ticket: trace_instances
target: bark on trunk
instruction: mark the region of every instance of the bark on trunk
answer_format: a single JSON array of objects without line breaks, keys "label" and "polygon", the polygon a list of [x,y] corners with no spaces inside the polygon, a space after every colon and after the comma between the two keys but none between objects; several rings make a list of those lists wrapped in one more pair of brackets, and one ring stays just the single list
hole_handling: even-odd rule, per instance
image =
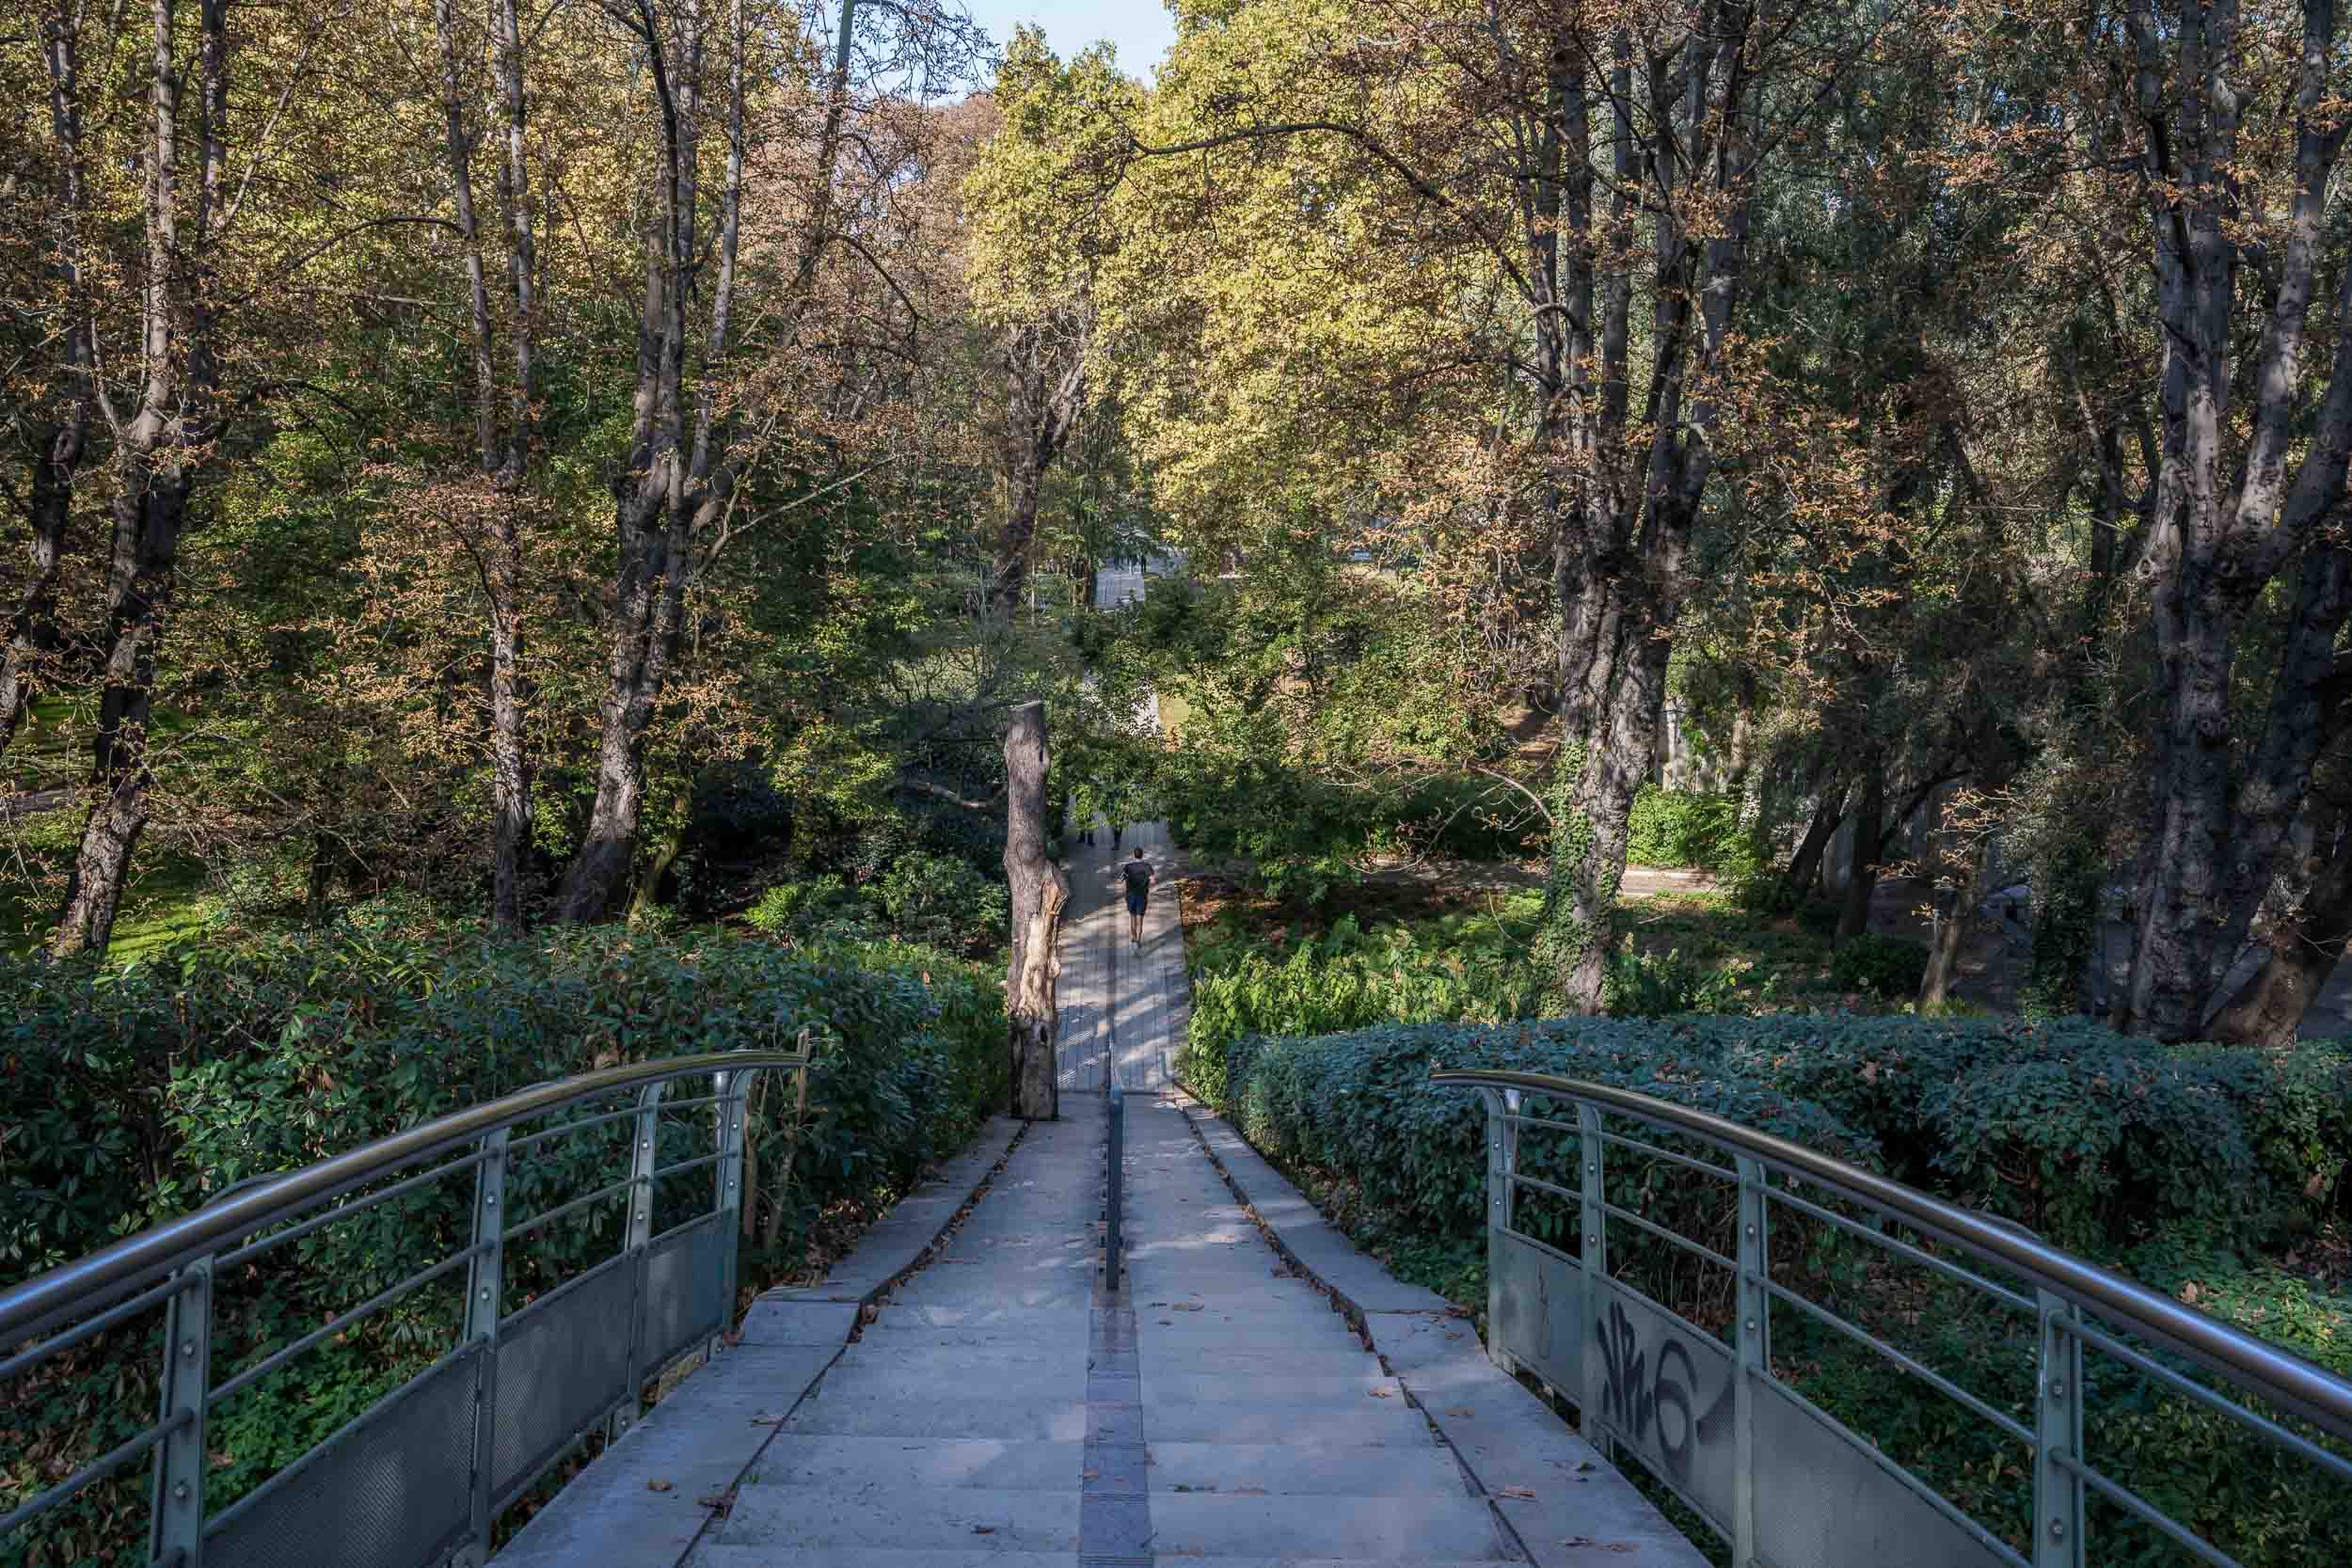
[{"label": "bark on trunk", "polygon": [[1049,758],[1044,703],[1031,702],[1014,709],[1005,744],[1008,783],[1008,837],[1004,863],[1011,895],[1011,951],[1007,982],[1012,1115],[1028,1119],[1052,1119],[1057,1116],[1057,1049],[1058,1024],[1056,988],[1059,968],[1057,953],[1058,923],[1070,891],[1062,870],[1047,856],[1046,789]]},{"label": "bark on trunk", "polygon": [[2268,952],[2261,968],[2233,993],[2201,1032],[2211,1038],[2237,1044],[2280,1047],[2294,1043],[2302,1019],[2352,941],[2352,810],[2333,800],[2304,815],[2296,829],[2296,866],[2263,941]]},{"label": "bark on trunk", "polygon": [[228,0],[200,0],[196,110],[200,183],[186,234],[180,222],[179,135],[184,73],[177,58],[176,0],[151,0],[151,142],[144,198],[147,254],[141,298],[142,373],[138,405],[119,436],[107,597],[106,668],[93,751],[93,801],[49,951],[56,958],[105,951],[126,886],[133,855],[149,819],[153,689],[158,654],[174,595],[178,546],[191,495],[218,434],[213,418],[218,371],[213,343],[215,321],[204,274],[222,193],[229,100]]},{"label": "bark on trunk", "polygon": [[1801,900],[1809,895],[1818,882],[1823,856],[1845,815],[1851,791],[1851,782],[1841,780],[1826,785],[1806,831],[1782,878],[1782,886],[1790,900]]},{"label": "bark on trunk", "polygon": [[[2245,47],[2237,10],[2190,8],[2160,18],[2147,0],[2136,0],[2125,20],[2135,52],[2157,313],[2163,329],[2162,452],[2144,557],[2162,697],[2152,815],[2142,840],[2133,966],[2113,1020],[2120,1030],[2174,1040],[2195,1034],[2220,967],[2237,949],[2276,873],[2281,838],[2299,811],[2320,742],[2310,721],[2347,604],[2342,568],[2317,535],[2343,502],[2352,436],[2352,274],[2339,286],[2336,344],[2324,396],[2313,403],[2302,365],[2335,168],[2350,129],[2330,106],[2339,20],[2334,0],[2304,0],[2290,166],[2274,170],[2289,200],[2283,235],[2265,241],[2254,289],[2242,294],[2244,161],[2236,87],[2225,74]],[[2259,739],[2246,747],[2235,724],[2234,659],[2247,616],[2298,551],[2305,552],[2304,581]]]},{"label": "bark on trunk", "polygon": [[1001,456],[1008,491],[1007,516],[999,536],[989,592],[990,610],[995,614],[1011,614],[1027,585],[1045,475],[1066,445],[1085,395],[1085,372],[1091,311],[1084,301],[1048,322],[1025,324],[1011,331],[1004,355],[1009,388],[1006,427],[1001,439]]},{"label": "bark on trunk", "polygon": [[[524,634],[519,604],[524,565],[522,527],[516,500],[529,468],[532,359],[532,237],[524,137],[523,50],[515,0],[502,0],[496,23],[497,70],[504,121],[503,153],[499,181],[509,237],[508,283],[516,315],[512,327],[515,385],[502,396],[482,229],[474,196],[470,155],[477,137],[469,126],[469,106],[478,95],[461,69],[453,0],[437,0],[434,15],[439,49],[445,139],[469,298],[475,388],[474,420],[478,463],[489,489],[489,525],[481,553],[488,621],[492,825],[490,848],[493,925],[516,931],[523,927],[523,869],[532,838],[532,806],[526,742],[527,706],[520,672]],[[512,425],[501,436],[501,404],[506,403]]]},{"label": "bark on trunk", "polygon": [[[677,652],[694,577],[696,542],[725,514],[733,491],[729,431],[719,414],[714,379],[726,361],[747,141],[744,113],[748,37],[740,0],[732,7],[725,174],[719,205],[712,314],[698,359],[699,380],[690,398],[686,378],[693,275],[705,262],[696,190],[702,112],[703,24],[698,11],[686,12],[684,37],[674,52],[659,34],[640,35],[649,52],[663,155],[648,230],[629,471],[615,487],[615,515],[620,550],[606,695],[601,705],[596,789],[581,843],[555,896],[554,917],[574,923],[608,919],[628,884],[646,789],[644,746]],[[819,140],[816,200],[788,301],[794,311],[806,300],[831,229],[831,185],[843,137],[855,0],[843,0],[826,119]]]},{"label": "bark on trunk", "polygon": [[1985,870],[1988,846],[1981,841],[1966,861],[1964,871],[1952,885],[1939,890],[1937,924],[1930,949],[1930,960],[1916,999],[1921,1007],[1936,1006],[1946,1001],[1957,977],[1957,966]]},{"label": "bark on trunk", "polygon": [[1884,770],[1882,759],[1874,753],[1866,763],[1862,776],[1862,795],[1854,814],[1852,867],[1834,940],[1837,944],[1867,931],[1876,884],[1884,829]]},{"label": "bark on trunk", "polygon": [[34,460],[28,499],[28,569],[0,667],[0,752],[12,741],[37,694],[43,667],[60,644],[55,619],[56,587],[76,477],[86,452],[94,406],[88,304],[81,264],[80,235],[87,191],[80,97],[79,10],[61,8],[44,40],[44,61],[50,80],[51,134],[56,145],[60,188],[49,242],[51,268],[61,289],[66,322],[61,370],[66,400],[53,421],[33,433]]},{"label": "bark on trunk", "polygon": [[1568,959],[1565,984],[1567,1005],[1581,1013],[1601,1012],[1618,884],[1622,879],[1633,800],[1650,771],[1663,712],[1670,642],[1663,635],[1647,636],[1615,660],[1615,683],[1606,713],[1604,733],[1590,749],[1577,800],[1586,842],[1572,878],[1570,911],[1579,942]]}]

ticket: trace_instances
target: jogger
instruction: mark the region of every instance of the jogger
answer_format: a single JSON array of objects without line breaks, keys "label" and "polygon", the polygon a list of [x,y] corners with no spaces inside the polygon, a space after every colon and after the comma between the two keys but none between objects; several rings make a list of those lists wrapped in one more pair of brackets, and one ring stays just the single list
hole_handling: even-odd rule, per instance
[{"label": "jogger", "polygon": [[1141,946],[1144,916],[1154,874],[1153,868],[1145,857],[1143,848],[1138,845],[1130,860],[1120,865],[1120,871],[1124,879],[1126,903],[1131,922],[1131,942],[1136,948]]}]

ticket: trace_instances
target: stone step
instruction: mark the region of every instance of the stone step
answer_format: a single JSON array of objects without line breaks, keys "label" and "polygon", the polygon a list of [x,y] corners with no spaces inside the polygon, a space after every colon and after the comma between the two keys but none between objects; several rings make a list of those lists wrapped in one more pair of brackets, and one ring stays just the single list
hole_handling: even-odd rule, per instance
[{"label": "stone step", "polygon": [[1165,1358],[1155,1362],[1137,1353],[1144,1403],[1151,1407],[1243,1402],[1279,1403],[1295,1409],[1323,1409],[1350,1412],[1375,1402],[1404,1402],[1403,1391],[1395,1380],[1374,1372],[1318,1373],[1263,1372],[1239,1378],[1214,1367],[1172,1365]]},{"label": "stone step", "polygon": [[948,1304],[909,1304],[894,1299],[866,1328],[866,1334],[932,1331],[985,1332],[1006,1336],[1031,1336],[1045,1341],[1073,1337],[1082,1341],[1089,1331],[1092,1316],[1090,1307],[1017,1307],[993,1302]]},{"label": "stone step", "polygon": [[1237,1384],[1267,1374],[1376,1376],[1380,1370],[1377,1361],[1350,1336],[1328,1340],[1317,1335],[1299,1343],[1248,1347],[1178,1345],[1163,1338],[1137,1346],[1137,1366],[1146,1376],[1158,1370],[1186,1373],[1222,1371]]},{"label": "stone step", "polygon": [[983,1275],[980,1270],[967,1271],[974,1277],[932,1282],[928,1271],[901,1291],[898,1299],[910,1306],[948,1305],[969,1301],[975,1294],[1008,1307],[1026,1309],[1084,1307],[1091,1300],[1092,1283],[1090,1271],[1069,1270],[1066,1278],[1041,1278],[1032,1273],[1009,1278],[999,1275]]},{"label": "stone step", "polygon": [[1155,1442],[1148,1445],[1150,1488],[1152,1492],[1290,1495],[1459,1497],[1470,1496],[1469,1486],[1450,1451],[1438,1446],[1402,1448]]},{"label": "stone step", "polygon": [[1438,1442],[1423,1416],[1398,1401],[1362,1400],[1339,1409],[1328,1405],[1301,1408],[1279,1402],[1256,1404],[1237,1401],[1148,1406],[1142,1418],[1146,1442],[1318,1446],[1432,1447]]},{"label": "stone step", "polygon": [[1310,1555],[1492,1562],[1520,1560],[1486,1503],[1467,1497],[1237,1496],[1216,1493],[1163,1494],[1155,1490],[1150,1502],[1153,1554],[1163,1560],[1246,1557],[1288,1560]]},{"label": "stone step", "polygon": [[[830,1547],[824,1548],[731,1545],[721,1543],[703,1545],[689,1560],[688,1568],[1078,1568],[1078,1554],[993,1550],[981,1546],[964,1550],[914,1550]],[[1343,1568],[1336,1564],[1322,1564],[1314,1568]],[[1343,1568],[1366,1568],[1370,1565],[1348,1564]],[[1250,1568],[1271,1568],[1254,1563]]]},{"label": "stone step", "polygon": [[846,1358],[828,1372],[811,1402],[874,1400],[931,1400],[948,1394],[961,1401],[985,1401],[1014,1405],[1084,1399],[1088,1371],[1083,1349],[1074,1347],[1055,1365],[1008,1366],[978,1364],[949,1371],[933,1363],[899,1361],[884,1354],[851,1363]]},{"label": "stone step", "polygon": [[935,1399],[815,1398],[803,1402],[784,1428],[786,1433],[851,1436],[883,1436],[914,1441],[971,1438],[1003,1441],[1084,1441],[1089,1430],[1089,1417],[1083,1400],[1010,1404],[999,1400],[973,1400],[946,1394]]},{"label": "stone step", "polygon": [[717,1539],[723,1544],[801,1548],[1056,1553],[1078,1550],[1081,1499],[1075,1486],[1060,1491],[960,1488],[925,1492],[873,1486],[848,1495],[826,1487],[764,1484],[739,1488],[734,1506]]},{"label": "stone step", "polygon": [[1085,1465],[1085,1445],[1077,1441],[996,1441],[964,1438],[914,1444],[901,1437],[849,1437],[832,1434],[807,1435],[788,1432],[778,1435],[762,1452],[748,1482],[762,1485],[822,1486],[846,1491],[872,1488],[979,1488],[996,1490],[1077,1490]]},{"label": "stone step", "polygon": [[1048,1372],[1084,1366],[1089,1342],[1083,1338],[1057,1343],[1020,1340],[993,1343],[935,1344],[914,1335],[876,1342],[865,1339],[844,1351],[836,1370],[876,1366],[909,1367],[949,1376],[969,1370],[986,1374],[1012,1374],[1030,1370]]}]

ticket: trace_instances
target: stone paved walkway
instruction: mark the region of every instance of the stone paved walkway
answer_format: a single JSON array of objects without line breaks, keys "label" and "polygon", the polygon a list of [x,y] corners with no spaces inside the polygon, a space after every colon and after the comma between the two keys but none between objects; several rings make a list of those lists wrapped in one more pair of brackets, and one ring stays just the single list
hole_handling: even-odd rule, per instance
[{"label": "stone paved walkway", "polygon": [[[1555,1568],[1699,1568],[1704,1560],[1531,1393],[1491,1365],[1448,1304],[1359,1255],[1226,1126],[1186,1099],[1169,1072],[1189,1015],[1171,849],[1157,823],[1076,849],[1061,941],[1060,1120],[990,1127],[977,1148],[904,1201],[824,1283],[764,1295],[716,1365],[691,1375],[523,1530],[501,1560],[515,1568],[1425,1568],[1527,1560]],[[1103,1267],[1110,1074],[1124,1087],[1123,1271]],[[1116,863],[1138,844],[1162,871],[1139,948],[1129,942]]]}]

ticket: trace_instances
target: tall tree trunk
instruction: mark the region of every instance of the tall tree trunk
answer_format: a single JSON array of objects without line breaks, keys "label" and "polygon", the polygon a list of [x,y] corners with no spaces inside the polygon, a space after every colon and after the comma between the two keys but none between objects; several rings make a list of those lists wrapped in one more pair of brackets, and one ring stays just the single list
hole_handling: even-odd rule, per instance
[{"label": "tall tree trunk", "polygon": [[1006,427],[1000,444],[1008,497],[1007,515],[997,544],[989,592],[991,612],[1011,614],[1027,584],[1045,474],[1066,446],[1085,394],[1085,373],[1092,310],[1083,300],[1052,321],[1022,324],[1011,332],[1004,352],[1009,388]]},{"label": "tall tree trunk", "polygon": [[158,655],[174,594],[178,546],[191,494],[219,433],[213,420],[217,376],[210,283],[204,273],[225,175],[229,53],[225,0],[200,0],[197,112],[200,141],[199,185],[191,222],[183,232],[180,213],[179,138],[183,73],[176,55],[176,0],[151,0],[151,142],[144,198],[147,255],[141,299],[143,376],[136,411],[119,432],[106,608],[107,661],[93,752],[93,801],[49,951],[56,957],[105,951],[127,883],[133,853],[149,819],[153,692]]},{"label": "tall tree trunk", "polygon": [[80,90],[80,9],[61,4],[43,39],[43,52],[50,83],[51,125],[60,186],[49,238],[50,266],[61,287],[64,315],[63,406],[53,420],[33,434],[35,452],[28,499],[28,568],[0,666],[0,752],[4,752],[21,726],[39,688],[42,668],[61,642],[55,620],[56,588],[76,477],[85,455],[94,409],[89,308],[81,262],[81,227],[87,199]]},{"label": "tall tree trunk", "polygon": [[[1916,1000],[1922,1007],[1937,1006],[1947,1001],[1957,975],[1958,962],[1987,865],[1990,840],[1980,840],[1965,860],[1949,867],[1958,872],[1949,884],[1937,890],[1938,918],[1930,950],[1930,959]],[[1941,832],[1948,834],[1948,801],[1946,807],[1947,822]]]},{"label": "tall tree trunk", "polygon": [[1792,900],[1802,900],[1811,893],[1819,879],[1823,856],[1844,816],[1851,791],[1851,780],[1826,781],[1806,832],[1780,879],[1786,895]]},{"label": "tall tree trunk", "polygon": [[2237,1044],[2280,1047],[2294,1043],[2302,1019],[2352,942],[2352,813],[2338,800],[2305,812],[2296,830],[2296,865],[2263,940],[2267,952],[2260,969],[2236,990],[2202,1031],[2208,1037]]},{"label": "tall tree trunk", "polygon": [[1874,751],[1865,763],[1862,773],[1862,792],[1852,818],[1854,828],[1851,870],[1834,940],[1839,943],[1867,931],[1877,880],[1884,832],[1885,787],[1883,756]]},{"label": "tall tree trunk", "polygon": [[1049,758],[1044,703],[1032,701],[1014,709],[1004,746],[1008,781],[1008,837],[1004,863],[1011,896],[1011,950],[1007,981],[1012,1115],[1028,1119],[1052,1119],[1057,1116],[1057,1048],[1058,1025],[1056,988],[1059,968],[1057,951],[1059,920],[1070,893],[1066,876],[1047,855],[1046,790]]},{"label": "tall tree trunk", "polygon": [[[2348,604],[2342,570],[2316,536],[2344,500],[2352,434],[2352,274],[2339,286],[2337,339],[2325,395],[2312,404],[2302,371],[2309,319],[2328,228],[2328,188],[2351,125],[2332,108],[2338,19],[2334,0],[2303,0],[2291,167],[2277,170],[2289,199],[2283,235],[2265,239],[2255,287],[2242,296],[2246,160],[2234,72],[2247,23],[2236,9],[2186,7],[2159,18],[2151,0],[2132,0],[2125,22],[2137,58],[2134,107],[2140,120],[2156,306],[2163,335],[2162,452],[2143,562],[2161,676],[2152,813],[2142,842],[2133,965],[2114,1016],[2118,1029],[2178,1040],[2198,1032],[2203,1005],[2265,896],[2320,748],[2310,719]],[[2238,638],[2250,610],[2300,550],[2305,577],[2260,737],[2242,746],[2233,690]]]},{"label": "tall tree trunk", "polygon": [[[523,43],[514,0],[502,0],[496,24],[497,73],[504,119],[500,183],[509,238],[508,283],[516,311],[512,331],[515,385],[502,398],[482,229],[474,194],[470,157],[477,137],[469,126],[469,106],[479,95],[461,69],[453,0],[436,0],[434,16],[439,49],[445,138],[469,298],[475,388],[474,423],[478,463],[489,491],[486,533],[480,555],[488,622],[492,825],[490,848],[493,925],[508,931],[523,928],[523,868],[532,837],[532,803],[526,743],[527,707],[520,673],[524,632],[519,604],[524,566],[518,496],[528,476],[533,348],[531,268],[533,250],[524,136]],[[512,423],[503,439],[500,431],[501,403],[507,403]]]},{"label": "tall tree trunk", "polygon": [[[555,918],[580,923],[608,918],[628,885],[646,789],[644,744],[676,656],[695,572],[695,543],[725,512],[732,494],[730,434],[720,415],[715,380],[726,362],[747,140],[744,114],[748,36],[740,0],[732,5],[726,166],[719,209],[716,285],[691,410],[686,382],[692,273],[704,263],[695,188],[701,133],[704,26],[698,8],[685,10],[685,35],[675,51],[655,32],[641,33],[652,68],[664,154],[648,234],[629,473],[615,487],[620,556],[606,694],[600,708],[597,785],[583,838],[555,896]],[[819,138],[815,200],[787,309],[803,309],[832,229],[832,181],[843,139],[855,0],[843,0],[825,125]]]}]

